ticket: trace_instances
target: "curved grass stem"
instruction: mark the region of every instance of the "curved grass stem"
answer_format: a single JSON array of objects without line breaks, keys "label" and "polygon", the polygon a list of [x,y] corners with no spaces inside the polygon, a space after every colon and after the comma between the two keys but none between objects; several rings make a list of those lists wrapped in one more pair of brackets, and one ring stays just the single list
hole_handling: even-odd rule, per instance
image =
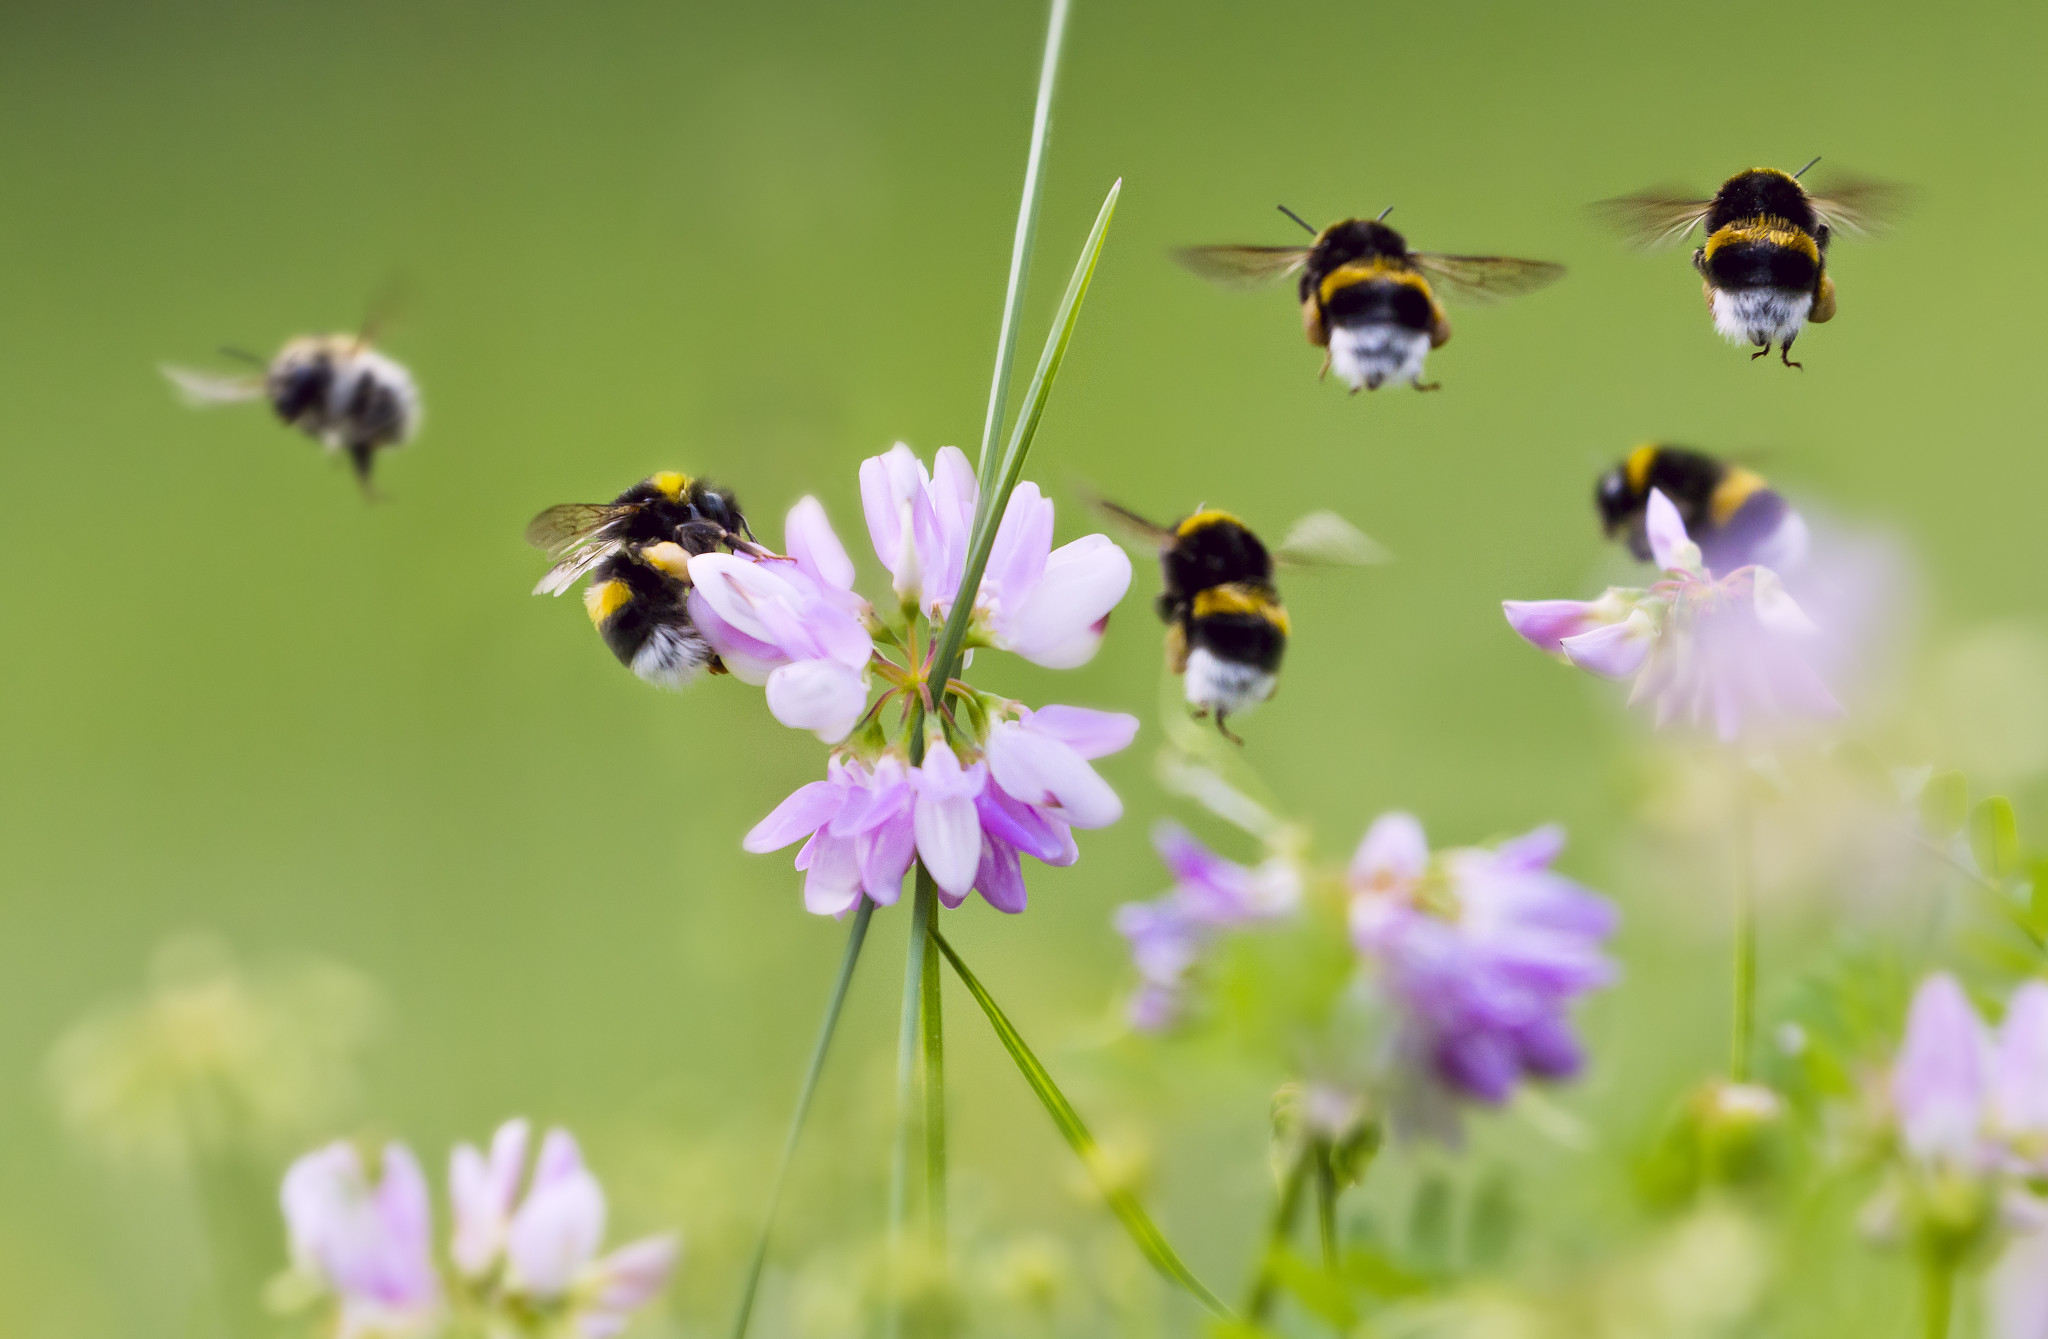
[{"label": "curved grass stem", "polygon": [[835,983],[810,1059],[769,1192],[762,1225],[750,1257],[731,1334],[733,1339],[745,1339],[780,1198],[851,982],[873,911],[873,903],[863,897],[854,913]]}]

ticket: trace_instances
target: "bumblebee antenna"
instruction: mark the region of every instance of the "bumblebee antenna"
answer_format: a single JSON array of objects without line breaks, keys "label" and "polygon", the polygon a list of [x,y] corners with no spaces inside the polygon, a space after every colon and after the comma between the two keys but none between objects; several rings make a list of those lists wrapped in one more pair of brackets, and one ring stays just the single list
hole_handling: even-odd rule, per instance
[{"label": "bumblebee antenna", "polygon": [[268,366],[266,360],[245,350],[230,346],[221,346],[218,351],[222,355],[260,367]]},{"label": "bumblebee antenna", "polygon": [[1821,157],[1817,155],[1796,172],[1791,175],[1795,181],[1819,161]]},{"label": "bumblebee antenna", "polygon": [[1313,236],[1317,234],[1318,230],[1284,205],[1279,205],[1275,207],[1287,217],[1296,223]]},{"label": "bumblebee antenna", "polygon": [[1389,204],[1375,219],[1376,222],[1383,221],[1386,217],[1390,215],[1394,206]]}]

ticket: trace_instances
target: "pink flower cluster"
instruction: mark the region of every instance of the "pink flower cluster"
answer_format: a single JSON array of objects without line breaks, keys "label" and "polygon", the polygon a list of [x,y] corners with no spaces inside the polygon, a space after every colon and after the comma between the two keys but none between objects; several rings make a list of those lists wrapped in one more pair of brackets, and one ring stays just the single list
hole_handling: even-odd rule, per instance
[{"label": "pink flower cluster", "polygon": [[450,1296],[508,1323],[539,1311],[562,1315],[570,1332],[591,1339],[609,1339],[664,1288],[680,1253],[674,1236],[649,1237],[600,1256],[608,1207],[601,1187],[585,1166],[573,1137],[560,1128],[547,1133],[528,1180],[529,1125],[516,1119],[498,1129],[487,1156],[465,1143],[453,1152],[449,1179],[454,1225],[449,1253],[454,1275],[445,1281],[433,1262],[430,1196],[418,1162],[403,1144],[386,1145],[375,1177],[354,1145],[340,1141],[299,1158],[285,1176],[281,1196],[295,1272],[332,1297],[338,1339],[436,1334],[448,1324]]},{"label": "pink flower cluster", "polygon": [[[913,861],[923,861],[949,908],[977,889],[992,906],[1014,913],[1026,906],[1022,856],[1061,866],[1079,858],[1071,830],[1104,827],[1121,817],[1121,802],[1089,763],[1130,744],[1136,718],[1063,706],[1031,707],[967,688],[973,707],[928,733],[920,766],[910,765],[908,739],[886,740],[877,716],[889,698],[921,693],[929,706],[943,699],[939,686],[924,684],[937,627],[956,602],[979,493],[963,453],[944,447],[931,472],[902,444],[860,467],[863,504],[875,553],[889,573],[906,625],[894,629],[853,591],[856,571],[817,502],[807,497],[788,516],[786,559],[715,553],[691,558],[693,620],[737,677],[766,685],[770,710],[783,722],[838,744],[874,722],[830,759],[825,779],[800,787],[747,835],[745,849],[762,854],[805,839],[795,865],[805,873],[805,905],[817,914],[842,915],[862,899],[893,905]],[[1054,505],[1023,482],[1006,506],[974,604],[967,645],[1001,648],[1054,669],[1079,665],[1094,655],[1109,614],[1131,581],[1130,559],[1102,534],[1053,548]],[[890,647],[927,649],[898,664],[877,650],[877,637]],[[879,704],[868,705],[871,674],[896,685]]]}]

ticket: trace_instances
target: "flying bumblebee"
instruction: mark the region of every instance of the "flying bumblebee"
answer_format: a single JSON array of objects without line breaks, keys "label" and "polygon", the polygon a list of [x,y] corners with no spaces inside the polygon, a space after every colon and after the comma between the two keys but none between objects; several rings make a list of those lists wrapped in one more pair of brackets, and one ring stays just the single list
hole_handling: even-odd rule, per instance
[{"label": "flying bumblebee", "polygon": [[[326,450],[345,452],[361,486],[369,492],[375,453],[409,443],[418,431],[422,415],[420,395],[408,369],[372,348],[366,337],[357,334],[294,337],[259,373],[228,375],[165,366],[161,369],[190,405],[202,407],[267,398],[280,420],[318,441]],[[261,365],[252,355],[235,354]]]},{"label": "flying bumblebee", "polygon": [[1776,343],[1784,366],[1801,367],[1789,357],[1789,348],[1808,323],[1825,323],[1836,314],[1836,288],[1825,264],[1830,244],[1838,233],[1866,234],[1874,230],[1903,195],[1898,187],[1870,181],[1840,181],[1823,194],[1809,193],[1798,179],[1820,159],[1814,158],[1797,172],[1755,167],[1728,178],[1711,199],[1691,198],[1683,191],[1653,191],[1603,202],[1600,208],[1633,239],[1646,246],[1680,242],[1701,227],[1706,240],[1692,255],[1716,329],[1731,343],[1757,346],[1751,360],[1766,357]]},{"label": "flying bumblebee", "polygon": [[1292,626],[1272,578],[1276,559],[1285,564],[1355,565],[1384,560],[1385,553],[1335,513],[1316,512],[1299,520],[1275,555],[1241,520],[1226,512],[1205,507],[1169,526],[1161,526],[1124,507],[1104,501],[1102,508],[1157,544],[1163,583],[1155,608],[1167,626],[1166,651],[1170,671],[1183,677],[1185,698],[1198,717],[1213,717],[1220,732],[1234,743],[1243,742],[1227,726],[1228,717],[1246,713],[1272,696]]},{"label": "flying bumblebee", "polygon": [[1594,501],[1608,539],[1622,538],[1637,560],[1650,561],[1652,554],[1645,530],[1645,513],[1651,491],[1660,490],[1673,503],[1709,569],[1722,574],[1755,563],[1785,573],[1802,564],[1810,542],[1804,518],[1756,472],[1697,451],[1663,444],[1644,444],[1598,478]]},{"label": "flying bumblebee", "polygon": [[619,661],[644,680],[659,687],[680,691],[704,672],[725,673],[713,649],[692,623],[687,606],[689,557],[719,549],[759,553],[732,493],[676,472],[663,472],[631,487],[607,504],[561,504],[541,512],[527,527],[526,540],[555,561],[532,593],[559,596],[587,574],[591,579],[584,592],[584,604],[594,626]]},{"label": "flying bumblebee", "polygon": [[1391,208],[1374,219],[1345,219],[1319,231],[1281,205],[1280,211],[1315,237],[1308,247],[1214,246],[1187,248],[1176,253],[1177,259],[1196,274],[1231,285],[1259,284],[1297,274],[1303,325],[1309,343],[1325,349],[1324,375],[1333,368],[1354,393],[1404,381],[1423,391],[1438,387],[1422,380],[1427,353],[1451,339],[1451,327],[1438,294],[1471,300],[1488,300],[1534,290],[1563,276],[1563,265],[1502,257],[1456,256],[1410,251],[1403,236],[1383,223]]}]

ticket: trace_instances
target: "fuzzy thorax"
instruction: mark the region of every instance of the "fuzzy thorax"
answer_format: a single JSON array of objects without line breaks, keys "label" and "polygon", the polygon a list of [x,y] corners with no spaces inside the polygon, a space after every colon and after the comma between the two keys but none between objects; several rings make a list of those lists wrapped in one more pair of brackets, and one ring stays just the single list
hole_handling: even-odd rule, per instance
[{"label": "fuzzy thorax", "polygon": [[1731,290],[1717,288],[1713,290],[1711,303],[1716,329],[1733,344],[1764,345],[1790,342],[1799,334],[1813,307],[1812,292],[1774,288],[1758,287]]},{"label": "fuzzy thorax", "polygon": [[1379,388],[1383,383],[1419,382],[1430,345],[1429,333],[1389,323],[1336,326],[1328,334],[1332,370],[1354,390]]},{"label": "fuzzy thorax", "polygon": [[1277,675],[1253,666],[1222,659],[1202,646],[1189,651],[1185,672],[1185,696],[1189,704],[1203,711],[1229,716],[1240,715],[1270,698],[1277,683]]}]

